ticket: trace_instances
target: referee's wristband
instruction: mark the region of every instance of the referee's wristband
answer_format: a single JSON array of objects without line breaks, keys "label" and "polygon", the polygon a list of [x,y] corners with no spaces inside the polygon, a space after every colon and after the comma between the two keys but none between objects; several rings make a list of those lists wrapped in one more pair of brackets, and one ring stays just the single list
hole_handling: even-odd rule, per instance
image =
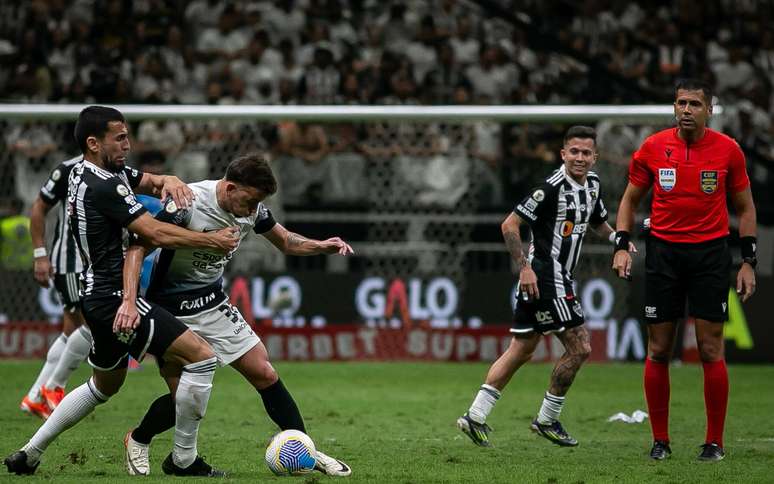
[{"label": "referee's wristband", "polygon": [[36,258],[43,257],[47,256],[47,252],[45,247],[38,247],[33,249],[33,257]]},{"label": "referee's wristband", "polygon": [[627,251],[629,250],[630,234],[628,231],[616,231],[614,241],[615,247],[615,251],[623,250]]},{"label": "referee's wristband", "polygon": [[756,237],[752,236],[745,236],[740,238],[741,255],[743,259],[755,259],[757,251],[757,241]]}]

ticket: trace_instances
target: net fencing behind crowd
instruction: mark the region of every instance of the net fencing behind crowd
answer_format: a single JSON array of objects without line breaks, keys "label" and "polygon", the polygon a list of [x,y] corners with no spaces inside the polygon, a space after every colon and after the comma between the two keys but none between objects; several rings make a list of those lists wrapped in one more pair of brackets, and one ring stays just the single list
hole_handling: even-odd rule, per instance
[{"label": "net fencing behind crowd", "polygon": [[[502,243],[499,225],[518,198],[558,166],[563,133],[572,123],[595,125],[599,130],[600,162],[595,169],[601,176],[607,205],[614,210],[625,184],[627,159],[646,135],[672,121],[670,106],[128,106],[118,106],[130,122],[132,149],[130,165],[146,170],[175,174],[187,182],[221,177],[232,158],[250,151],[266,152],[280,181],[280,190],[268,203],[279,222],[300,233],[318,239],[340,234],[355,246],[356,257],[287,258],[258,238],[248,238],[230,267],[230,276],[266,273],[318,272],[379,277],[386,281],[442,274],[463,294],[473,275],[507,271],[511,263]],[[5,215],[10,215],[17,199],[26,215],[53,166],[79,153],[71,135],[80,105],[0,105],[0,198]],[[43,291],[38,291],[31,277],[31,245],[14,264],[4,261],[0,317],[12,320],[41,319],[36,308],[52,303]],[[578,278],[598,277],[609,272],[610,247],[589,235]]]}]

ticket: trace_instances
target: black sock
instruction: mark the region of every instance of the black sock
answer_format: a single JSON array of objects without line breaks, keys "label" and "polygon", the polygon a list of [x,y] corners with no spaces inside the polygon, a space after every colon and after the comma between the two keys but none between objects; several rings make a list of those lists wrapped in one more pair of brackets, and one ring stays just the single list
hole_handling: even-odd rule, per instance
[{"label": "black sock", "polygon": [[258,391],[262,399],[268,415],[279,427],[282,430],[295,429],[306,433],[304,422],[299,410],[295,402],[281,380],[279,380],[267,388]]},{"label": "black sock", "polygon": [[176,419],[176,413],[174,400],[170,392],[158,398],[153,402],[143,418],[140,424],[132,433],[132,439],[141,444],[149,444],[154,436],[164,432],[174,427]]}]

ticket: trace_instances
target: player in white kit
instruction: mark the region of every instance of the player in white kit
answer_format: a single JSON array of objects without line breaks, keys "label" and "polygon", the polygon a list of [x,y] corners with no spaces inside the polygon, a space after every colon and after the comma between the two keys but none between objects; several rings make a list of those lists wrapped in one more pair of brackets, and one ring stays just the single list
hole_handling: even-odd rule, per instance
[{"label": "player in white kit", "polygon": [[[211,345],[220,365],[232,365],[260,394],[269,417],[283,430],[294,429],[306,432],[303,420],[297,406],[270,363],[266,348],[235,306],[231,305],[222,287],[223,272],[233,253],[226,256],[210,250],[162,249],[156,257],[152,277],[145,298],[165,308]],[[223,179],[203,181],[189,185],[195,197],[190,209],[180,209],[169,199],[156,218],[196,231],[209,231],[232,226],[240,227],[240,241],[251,232],[262,235],[286,255],[339,254],[343,256],[353,253],[352,248],[337,236],[323,241],[309,239],[289,231],[275,221],[269,209],[262,204],[263,200],[277,191],[277,183],[270,166],[262,155],[253,154],[240,157],[230,163]],[[125,436],[127,472],[131,475],[149,475],[149,444],[154,436],[173,427],[175,422],[175,409],[173,397],[176,381],[168,376],[176,373],[166,364],[161,364],[161,371],[172,392],[154,401],[139,426]],[[143,256],[151,247],[141,241],[127,250],[124,272],[124,289],[126,294],[136,294]],[[127,297],[119,310],[114,325],[115,332],[131,330],[138,319],[135,297]],[[347,476],[351,474],[349,466],[318,451],[316,469],[328,475]]]}]

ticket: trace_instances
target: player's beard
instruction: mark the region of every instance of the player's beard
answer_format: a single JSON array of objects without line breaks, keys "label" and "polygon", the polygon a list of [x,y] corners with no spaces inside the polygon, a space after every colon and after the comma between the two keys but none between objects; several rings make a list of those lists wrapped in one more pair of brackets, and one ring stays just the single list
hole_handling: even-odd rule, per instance
[{"label": "player's beard", "polygon": [[103,153],[102,158],[103,165],[105,169],[113,173],[120,173],[124,168],[126,164],[122,161],[117,161]]}]

